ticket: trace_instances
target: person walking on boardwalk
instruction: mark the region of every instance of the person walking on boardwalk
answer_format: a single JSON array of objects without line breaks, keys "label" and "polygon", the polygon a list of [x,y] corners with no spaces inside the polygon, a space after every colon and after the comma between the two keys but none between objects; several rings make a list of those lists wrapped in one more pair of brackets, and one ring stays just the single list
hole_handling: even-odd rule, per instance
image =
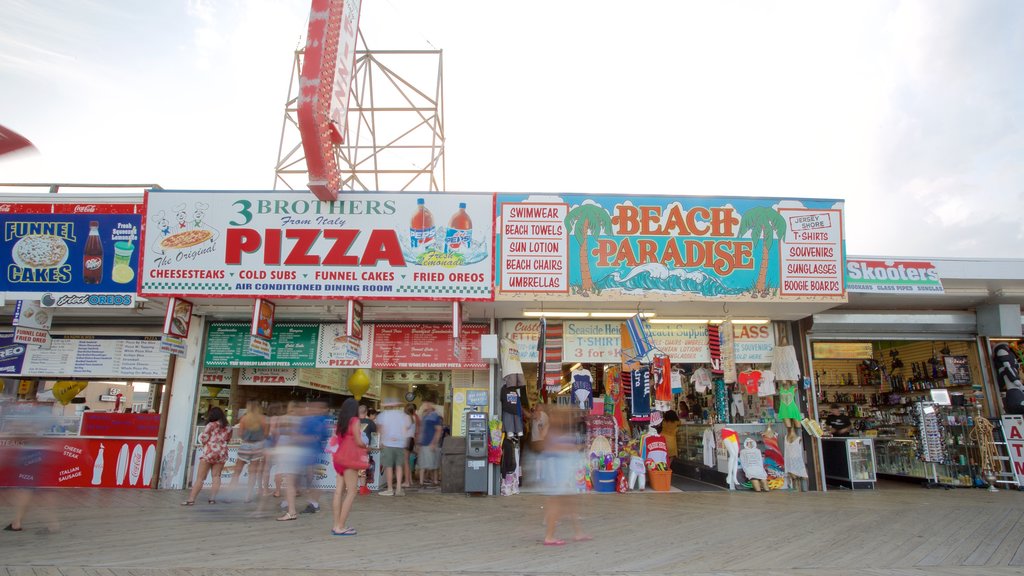
[{"label": "person walking on boardwalk", "polygon": [[399,400],[390,398],[385,400],[383,406],[384,410],[378,417],[376,421],[381,444],[381,465],[383,469],[386,483],[386,490],[379,492],[380,496],[401,496],[405,494],[402,489],[404,465],[409,428],[413,425],[410,417],[404,413],[402,404]]},{"label": "person walking on boardwalk", "polygon": [[188,499],[181,504],[185,506],[192,506],[201,490],[208,473],[212,473],[212,483],[209,504],[214,504],[221,484],[221,473],[228,458],[228,443],[232,437],[232,430],[222,409],[218,407],[211,407],[207,415],[207,423],[199,438],[204,453],[200,458],[196,478]]},{"label": "person walking on boardwalk", "polygon": [[351,444],[365,453],[367,446],[364,440],[359,414],[358,402],[353,398],[348,398],[342,405],[336,427],[334,443],[335,454],[333,460],[334,467],[337,474],[337,479],[332,503],[333,507],[333,524],[331,532],[336,536],[350,536],[356,534],[356,530],[346,525],[358,488],[358,468],[347,466],[339,456],[345,453],[343,447],[351,449]]}]

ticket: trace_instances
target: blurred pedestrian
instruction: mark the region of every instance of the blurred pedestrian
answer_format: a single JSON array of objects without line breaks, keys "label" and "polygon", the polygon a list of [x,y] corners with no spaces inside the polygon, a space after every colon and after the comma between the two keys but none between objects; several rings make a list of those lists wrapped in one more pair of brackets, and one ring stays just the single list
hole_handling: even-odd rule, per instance
[{"label": "blurred pedestrian", "polygon": [[414,403],[408,403],[405,408],[405,414],[409,416],[411,423],[409,427],[406,431],[407,440],[405,453],[405,457],[403,463],[405,470],[405,481],[402,487],[411,487],[413,480],[413,462],[416,458],[416,437],[419,426],[419,417]]},{"label": "blurred pedestrian", "polygon": [[239,434],[241,441],[237,453],[237,460],[232,472],[232,477],[228,487],[228,492],[232,493],[237,487],[244,469],[248,466],[248,479],[245,500],[246,504],[251,501],[254,493],[259,494],[262,489],[263,466],[265,462],[265,443],[269,426],[258,401],[253,400],[248,402],[246,411],[238,423]]},{"label": "blurred pedestrian", "polygon": [[[272,403],[268,409],[266,420],[268,427],[268,432],[265,440],[264,463],[262,467],[262,484],[265,488],[264,495],[272,494],[275,499],[281,496],[280,490],[282,475],[277,473],[271,480],[271,470],[275,465],[274,452],[279,435],[280,417],[286,412],[282,403]],[[273,479],[273,488],[270,486]]]},{"label": "blurred pedestrian", "polygon": [[221,474],[228,457],[228,444],[232,437],[232,429],[229,425],[225,413],[218,407],[211,407],[207,414],[207,423],[199,438],[204,453],[200,458],[196,477],[188,499],[181,504],[185,506],[192,506],[201,490],[208,473],[212,474],[212,483],[209,504],[215,504],[221,481]]},{"label": "blurred pedestrian", "polygon": [[369,443],[372,439],[372,435],[377,433],[377,428],[375,422],[369,417],[370,409],[364,404],[359,404],[358,411],[360,421],[362,430],[366,436]]},{"label": "blurred pedestrian", "polygon": [[546,514],[546,530],[543,542],[545,546],[564,546],[567,541],[555,538],[556,525],[563,516],[569,516],[573,529],[573,541],[584,541],[592,539],[583,532],[576,506],[576,475],[582,464],[580,454],[581,447],[577,444],[576,419],[573,409],[563,407],[549,406],[549,428],[545,445],[545,463],[542,484],[548,497],[544,506]]},{"label": "blurred pedestrian", "polygon": [[314,513],[319,511],[319,490],[315,485],[315,469],[325,452],[326,445],[331,435],[328,420],[327,408],[325,403],[321,401],[316,401],[307,404],[306,410],[300,422],[299,434],[300,441],[304,451],[304,466],[302,478],[306,487],[307,505],[304,509],[303,513]]},{"label": "blurred pedestrian", "polygon": [[381,445],[381,465],[384,471],[386,490],[379,492],[380,496],[403,496],[402,484],[404,468],[403,461],[405,456],[408,439],[408,430],[413,425],[411,419],[403,410],[402,403],[396,399],[389,399],[384,400],[383,406],[384,410],[377,418],[376,422]]},{"label": "blurred pedestrian", "polygon": [[28,412],[19,409],[19,417],[10,420],[4,430],[5,433],[22,438],[20,443],[12,440],[8,446],[0,449],[0,476],[14,479],[15,489],[13,495],[13,516],[11,522],[2,529],[5,531],[19,532],[23,530],[23,522],[32,503],[39,504],[44,512],[48,533],[56,533],[60,529],[53,493],[45,490],[35,492],[42,485],[42,474],[53,454],[42,438],[56,422],[48,406],[36,405]]},{"label": "blurred pedestrian", "polygon": [[280,521],[286,521],[295,520],[298,516],[295,506],[298,476],[304,473],[305,467],[305,450],[299,432],[300,414],[301,408],[295,403],[289,403],[287,413],[279,417],[276,422],[276,443],[272,453],[278,475],[275,478],[275,495],[280,493],[282,486],[284,490],[286,513],[276,519]]},{"label": "blurred pedestrian", "polygon": [[337,477],[332,503],[333,509],[333,524],[331,532],[336,536],[347,536],[356,535],[356,530],[347,525],[347,520],[352,508],[353,502],[358,491],[358,469],[346,466],[339,454],[344,453],[346,445],[353,445],[365,452],[367,446],[363,438],[362,424],[358,415],[360,411],[356,399],[350,398],[345,400],[341,408],[336,427],[335,436],[337,443],[335,456],[333,462]]},{"label": "blurred pedestrian", "polygon": [[438,471],[440,460],[440,444],[443,434],[443,419],[437,412],[433,403],[425,401],[421,407],[422,414],[418,440],[417,467],[419,471],[419,482],[421,486],[431,485],[433,486],[439,484]]},{"label": "blurred pedestrian", "polygon": [[531,447],[535,453],[539,453],[543,452],[547,436],[549,424],[548,416],[545,411],[544,403],[538,402],[534,404],[532,411],[530,434],[531,440]]}]

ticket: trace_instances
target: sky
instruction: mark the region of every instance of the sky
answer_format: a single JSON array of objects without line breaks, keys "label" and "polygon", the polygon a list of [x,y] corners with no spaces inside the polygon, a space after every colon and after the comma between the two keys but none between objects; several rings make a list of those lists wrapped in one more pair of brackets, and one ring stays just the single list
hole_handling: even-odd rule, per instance
[{"label": "sky", "polygon": [[[557,1],[363,0],[360,28],[371,50],[443,49],[446,191],[454,192],[649,194],[845,199],[848,254],[925,257],[1017,258],[1024,231],[1024,2],[988,0],[960,1]],[[272,189],[294,52],[304,41],[310,2],[301,0],[5,0],[0,15],[0,123],[31,139],[39,150],[0,160],[0,182],[155,183],[169,189]]]}]

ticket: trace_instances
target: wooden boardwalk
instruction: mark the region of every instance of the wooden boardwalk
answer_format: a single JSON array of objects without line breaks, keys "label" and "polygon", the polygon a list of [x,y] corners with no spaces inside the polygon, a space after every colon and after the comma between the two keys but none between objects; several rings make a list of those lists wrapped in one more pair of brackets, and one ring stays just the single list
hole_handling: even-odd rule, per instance
[{"label": "wooden boardwalk", "polygon": [[[541,546],[543,496],[477,497],[410,492],[406,497],[359,496],[350,523],[360,531],[357,537],[330,536],[329,495],[322,495],[323,511],[288,522],[275,522],[270,512],[253,517],[251,506],[235,503],[179,507],[180,492],[76,489],[56,492],[62,531],[47,534],[40,509],[31,510],[23,532],[0,532],[0,575],[167,576],[396,573],[407,574],[668,574],[773,576],[782,574],[816,576],[877,575],[1024,575],[1024,494],[1016,492],[954,491],[894,487],[875,491],[771,494],[702,492],[589,495],[577,498],[587,530],[595,540],[557,548]],[[0,491],[0,512],[6,525],[11,515],[11,491]]]}]

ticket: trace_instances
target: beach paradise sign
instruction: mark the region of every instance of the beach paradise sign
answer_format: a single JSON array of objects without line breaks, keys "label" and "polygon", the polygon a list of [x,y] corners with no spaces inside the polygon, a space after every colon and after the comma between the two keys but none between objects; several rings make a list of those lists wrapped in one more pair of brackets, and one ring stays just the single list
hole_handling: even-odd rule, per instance
[{"label": "beach paradise sign", "polygon": [[502,194],[497,197],[495,234],[501,252],[497,262],[496,282],[498,299],[517,299],[539,293],[564,294],[570,299],[627,297],[656,300],[778,301],[782,300],[845,301],[843,202],[836,200],[724,197],[565,195],[555,196]]}]

